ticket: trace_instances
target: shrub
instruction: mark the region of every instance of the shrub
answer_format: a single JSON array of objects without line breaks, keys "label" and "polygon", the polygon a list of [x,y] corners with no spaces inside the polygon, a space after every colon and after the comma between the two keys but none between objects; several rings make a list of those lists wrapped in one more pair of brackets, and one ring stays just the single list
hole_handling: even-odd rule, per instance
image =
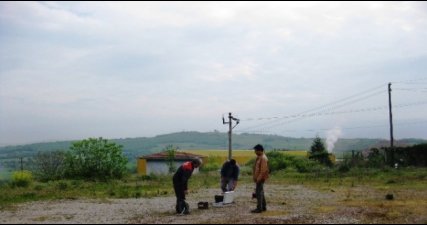
[{"label": "shrub", "polygon": [[204,164],[201,168],[200,166],[200,171],[206,172],[211,171],[216,171],[220,169],[221,167],[221,165],[215,162],[210,162],[206,164]]},{"label": "shrub", "polygon": [[380,151],[380,150],[376,148],[372,148],[367,158],[368,158],[367,166],[371,168],[383,168],[385,165],[385,160],[384,156]]},{"label": "shrub", "polygon": [[305,158],[303,159],[299,159],[295,160],[295,162],[294,166],[297,170],[298,172],[303,173],[310,172],[315,168],[318,163],[314,162]]},{"label": "shrub", "polygon": [[73,143],[73,144],[70,148],[71,151],[67,153],[65,157],[66,169],[66,177],[73,178],[77,178],[106,180],[114,178],[121,178],[125,175],[127,159],[123,154],[122,146],[113,143],[101,137],[97,139],[93,138]]},{"label": "shrub", "polygon": [[269,166],[270,172],[272,172],[284,169],[288,166],[289,162],[287,163],[288,160],[286,159],[289,158],[278,151],[271,151],[266,154],[269,160],[268,162]]},{"label": "shrub", "polygon": [[332,167],[333,164],[329,156],[328,152],[327,152],[321,139],[317,136],[314,140],[310,150],[310,154],[309,158],[319,162],[329,167]]},{"label": "shrub", "polygon": [[33,180],[32,173],[29,171],[24,170],[22,171],[17,171],[12,174],[12,183],[14,186],[21,187],[27,187],[31,184]]},{"label": "shrub", "polygon": [[38,180],[43,181],[57,180],[63,177],[64,171],[64,165],[65,153],[61,151],[53,151],[51,152],[38,152],[38,153],[35,157],[35,175]]},{"label": "shrub", "polygon": [[56,185],[57,189],[61,191],[65,191],[68,187],[68,183],[64,181],[59,181]]},{"label": "shrub", "polygon": [[[273,172],[286,169],[293,168],[297,171],[301,173],[312,172],[319,169],[319,168],[323,168],[319,162],[310,160],[307,158],[302,156],[298,156],[283,154],[279,151],[274,150],[267,153],[268,161],[270,172]],[[252,168],[255,162],[255,159],[252,159],[245,165]]]},{"label": "shrub", "polygon": [[346,163],[341,163],[338,167],[338,171],[342,173],[346,173],[350,171],[350,166]]},{"label": "shrub", "polygon": [[216,171],[220,169],[222,165],[221,166],[222,160],[222,158],[218,156],[210,155],[205,161],[200,168],[200,171],[206,172],[211,171]]}]

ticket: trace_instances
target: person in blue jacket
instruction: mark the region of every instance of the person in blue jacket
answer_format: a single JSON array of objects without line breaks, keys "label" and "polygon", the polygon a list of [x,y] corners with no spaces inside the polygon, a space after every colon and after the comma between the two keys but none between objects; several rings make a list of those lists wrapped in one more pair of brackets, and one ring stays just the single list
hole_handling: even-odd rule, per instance
[{"label": "person in blue jacket", "polygon": [[230,159],[224,163],[221,169],[221,188],[223,193],[226,192],[232,191],[236,188],[240,170],[239,167],[234,159]]}]

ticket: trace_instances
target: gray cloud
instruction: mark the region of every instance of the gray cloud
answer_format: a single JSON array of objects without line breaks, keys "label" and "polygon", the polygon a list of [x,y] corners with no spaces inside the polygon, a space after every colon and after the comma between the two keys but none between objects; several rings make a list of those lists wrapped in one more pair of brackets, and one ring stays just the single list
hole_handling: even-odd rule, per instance
[{"label": "gray cloud", "polygon": [[[425,61],[427,54],[426,38],[427,16],[425,3],[413,2],[298,2],[256,3],[248,2],[167,3],[147,2],[68,3],[56,2],[1,2],[0,8],[0,145],[46,140],[76,139],[91,136],[122,137],[151,136],[162,133],[185,130],[211,131],[225,129],[220,122],[221,115],[230,111],[242,118],[265,118],[292,115],[383,85],[384,93],[344,107],[338,110],[370,108],[387,105],[386,84],[393,81],[393,96],[395,105],[426,101]],[[342,128],[342,137],[387,137],[387,110],[313,117],[294,122],[280,121],[261,132],[295,136],[313,136],[317,133],[326,137],[326,131],[338,126]],[[418,105],[396,108],[395,121],[404,124],[396,132],[397,138],[412,137],[427,137],[424,126],[426,105]],[[256,132],[266,121],[247,120],[238,126],[243,130],[256,126],[248,132]],[[384,126],[380,128],[368,128],[374,122]],[[418,80],[417,85],[400,81]],[[359,126],[367,128],[345,129]],[[413,121],[420,121],[415,127]]]}]

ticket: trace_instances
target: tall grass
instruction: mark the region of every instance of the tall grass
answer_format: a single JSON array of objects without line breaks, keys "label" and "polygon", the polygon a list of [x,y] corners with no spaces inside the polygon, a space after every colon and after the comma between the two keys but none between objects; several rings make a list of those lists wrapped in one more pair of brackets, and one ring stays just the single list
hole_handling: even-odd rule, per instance
[{"label": "tall grass", "polygon": [[13,172],[2,170],[4,171],[0,171],[0,181],[5,181],[10,180],[12,173]]},{"label": "tall grass", "polygon": [[[172,175],[162,175],[142,176],[132,175],[120,180],[114,180],[107,182],[99,182],[79,180],[66,180],[52,181],[44,183],[38,182],[34,182],[26,187],[18,187],[9,183],[0,183],[0,208],[15,203],[31,201],[54,199],[117,198],[148,198],[162,196],[173,196]],[[398,170],[389,168],[385,169],[352,169],[346,173],[340,173],[337,169],[322,168],[315,172],[301,173],[296,169],[292,167],[285,168],[287,169],[272,172],[267,184],[290,185],[298,184],[329,191],[331,189],[339,187],[353,187],[361,185],[366,185],[380,190],[399,189],[404,189],[425,190],[427,187],[427,168],[403,168]],[[212,188],[219,188],[219,171],[209,171],[194,174],[189,181],[189,189],[195,191],[199,189]],[[252,184],[251,173],[251,168],[242,166],[238,184]]]},{"label": "tall grass", "polygon": [[[55,199],[65,199],[118,198],[147,198],[163,196],[169,196],[174,195],[172,180],[172,175],[161,175],[141,176],[133,175],[120,180],[113,180],[106,182],[101,182],[78,180],[63,180],[44,182],[35,182],[26,187],[19,187],[12,184],[12,182],[0,184],[0,208],[11,204],[16,203],[31,201]],[[198,174],[194,174],[189,181],[189,189],[194,190],[219,186],[219,175],[216,171],[211,172],[203,172]]]}]

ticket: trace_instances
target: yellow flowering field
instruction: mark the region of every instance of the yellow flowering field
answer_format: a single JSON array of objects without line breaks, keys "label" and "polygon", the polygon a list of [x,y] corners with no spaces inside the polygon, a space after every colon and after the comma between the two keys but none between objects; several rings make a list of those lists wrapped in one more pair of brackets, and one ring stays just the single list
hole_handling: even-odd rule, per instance
[{"label": "yellow flowering field", "polygon": [[[214,150],[210,149],[212,150],[181,150],[184,152],[206,156],[210,162],[214,161],[218,163],[221,163],[225,161],[228,157],[228,150]],[[252,159],[256,157],[254,151],[250,150],[233,150],[232,153],[232,158],[233,158],[241,165],[245,164]],[[283,154],[293,155],[298,156],[302,156],[306,157],[307,155],[307,151],[301,150],[297,150],[299,151],[279,151]]]}]

